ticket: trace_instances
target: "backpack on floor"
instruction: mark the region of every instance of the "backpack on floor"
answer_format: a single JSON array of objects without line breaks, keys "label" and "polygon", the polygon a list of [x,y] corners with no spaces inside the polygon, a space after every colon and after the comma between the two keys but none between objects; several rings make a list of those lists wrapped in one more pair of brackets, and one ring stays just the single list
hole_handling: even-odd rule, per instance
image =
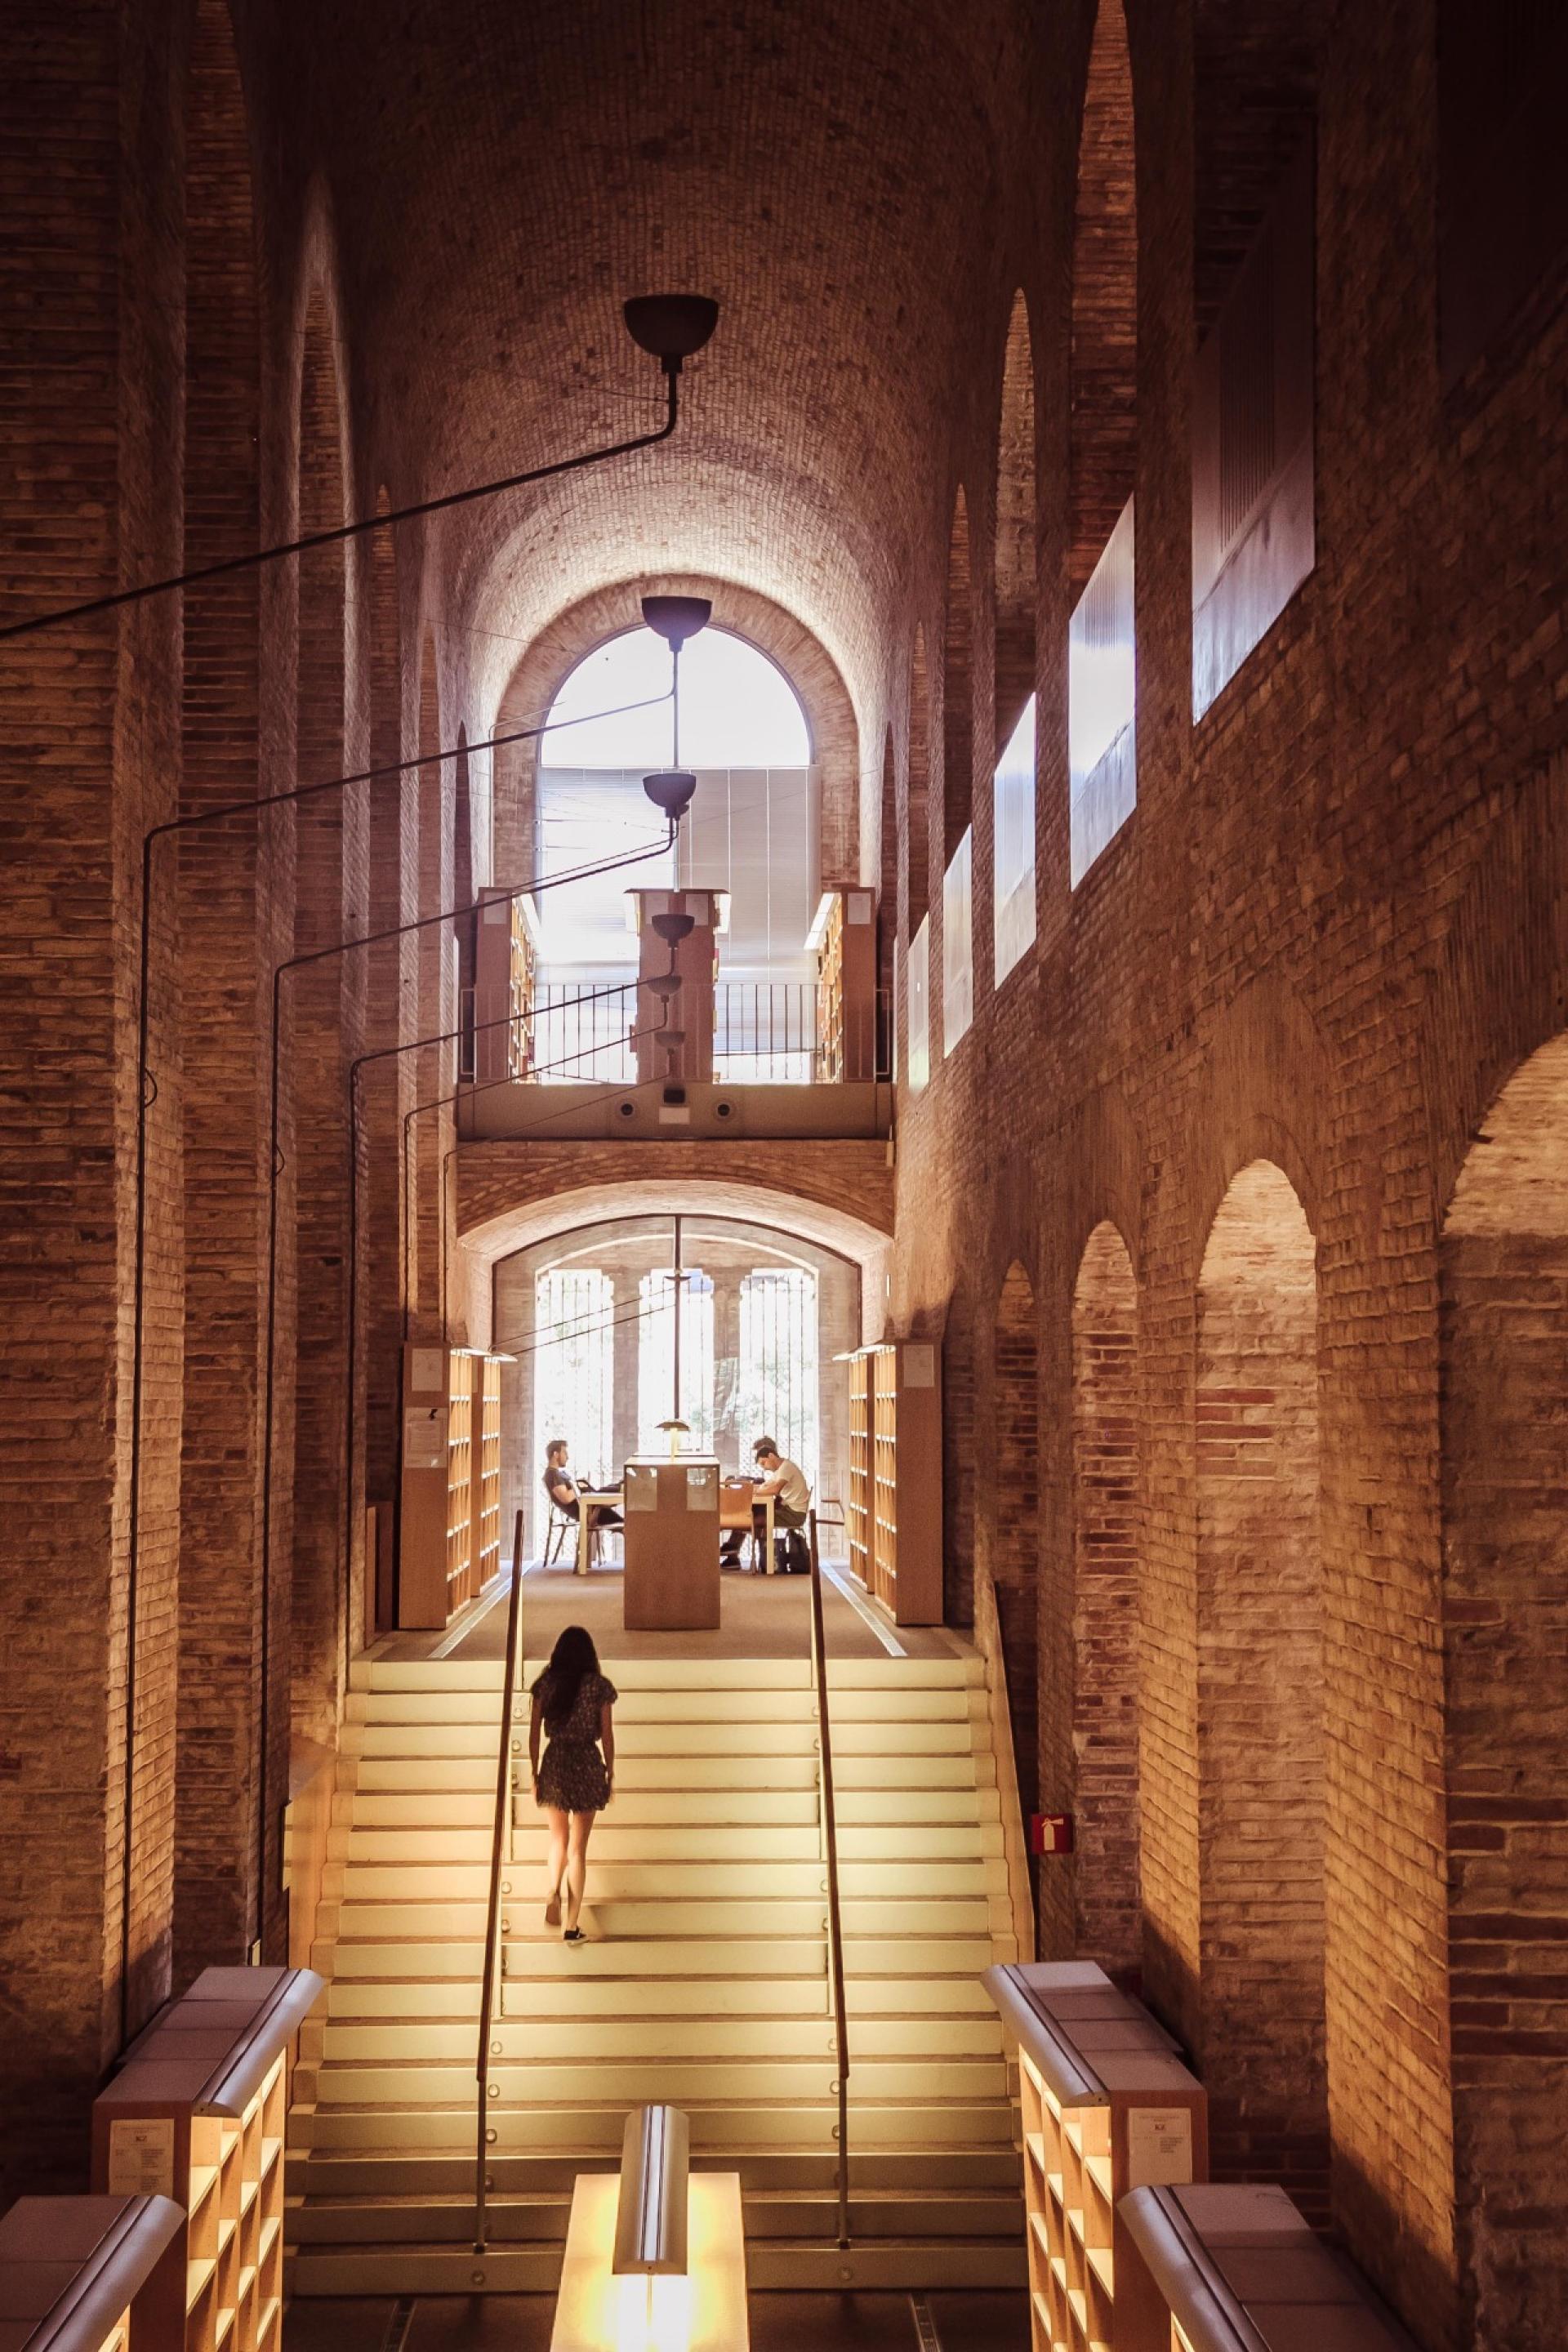
[{"label": "backpack on floor", "polygon": [[803,1534],[796,1528],[775,1534],[775,1557],[778,1572],[789,1574],[809,1573],[810,1564],[809,1550]]}]

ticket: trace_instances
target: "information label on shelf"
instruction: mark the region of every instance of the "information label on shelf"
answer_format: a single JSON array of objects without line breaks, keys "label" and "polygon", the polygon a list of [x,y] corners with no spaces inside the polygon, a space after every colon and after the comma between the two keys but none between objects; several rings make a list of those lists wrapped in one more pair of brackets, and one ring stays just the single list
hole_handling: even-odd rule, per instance
[{"label": "information label on shelf", "polygon": [[174,2123],[172,2117],[118,2120],[110,2122],[108,2189],[110,2195],[173,2194],[174,2179]]},{"label": "information label on shelf", "polygon": [[1183,2108],[1132,2107],[1128,2114],[1129,2189],[1142,2186],[1184,2185],[1192,2180],[1192,2111]]}]

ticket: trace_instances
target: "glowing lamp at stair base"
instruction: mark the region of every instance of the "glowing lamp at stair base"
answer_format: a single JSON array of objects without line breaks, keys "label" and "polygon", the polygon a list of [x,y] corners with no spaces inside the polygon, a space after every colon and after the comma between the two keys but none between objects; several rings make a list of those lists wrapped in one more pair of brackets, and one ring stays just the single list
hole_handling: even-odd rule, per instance
[{"label": "glowing lamp at stair base", "polygon": [[688,2174],[685,2119],[669,2108],[638,2109],[628,2119],[620,2175],[580,2175],[575,2182],[550,2352],[749,2352],[740,2178],[734,2173]]}]

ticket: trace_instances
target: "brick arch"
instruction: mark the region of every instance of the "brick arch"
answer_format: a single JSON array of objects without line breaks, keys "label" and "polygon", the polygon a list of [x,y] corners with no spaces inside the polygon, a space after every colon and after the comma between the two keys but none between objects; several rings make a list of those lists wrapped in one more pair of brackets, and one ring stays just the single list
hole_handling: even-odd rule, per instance
[{"label": "brick arch", "polygon": [[1560,755],[1524,781],[1495,823],[1453,911],[1424,1006],[1420,1046],[1436,1213],[1443,1214],[1475,1133],[1515,1068],[1568,1024],[1568,962],[1562,944],[1568,936],[1568,838],[1560,818],[1568,775],[1568,756]]},{"label": "brick arch", "polygon": [[1315,1232],[1321,1225],[1326,1190],[1322,1171],[1322,1140],[1328,1134],[1335,1094],[1334,1065],[1326,1040],[1310,1009],[1289,982],[1270,971],[1240,991],[1215,1017],[1205,1035],[1202,1077],[1194,1096],[1203,1111],[1193,1130],[1190,1181],[1194,1244],[1205,1234],[1239,1171],[1253,1160],[1267,1160],[1284,1171]]},{"label": "brick arch", "polygon": [[1138,1286],[1127,1243],[1113,1221],[1102,1220],[1087,1238],[1073,1289],[1071,1480],[1074,1671],[1072,1684],[1075,1852],[1070,1878],[1071,1917],[1058,1924],[1071,1939],[1062,1944],[1115,1973],[1130,1975],[1141,1962],[1142,1913],[1139,1861],[1139,1632],[1144,1534],[1142,1433],[1145,1406],[1141,1354]]},{"label": "brick arch", "polygon": [[1133,488],[1136,452],[1137,227],[1133,74],[1123,0],[1099,0],[1086,68],[1075,200],[1069,366],[1069,587],[1075,598],[1089,578]]},{"label": "brick arch", "polygon": [[[841,672],[821,640],[785,607],[749,588],[708,575],[652,573],[600,590],[559,612],[530,642],[504,688],[496,722],[497,733],[542,720],[564,680],[582,660],[607,639],[641,625],[640,598],[651,593],[702,595],[711,599],[714,624],[741,636],[777,666],[799,698],[805,716],[820,791],[821,869],[825,878],[853,880],[859,872],[860,736],[856,710]],[[531,824],[539,761],[537,745],[509,747],[494,755],[498,870],[508,877],[525,873],[531,853]]]},{"label": "brick arch", "polygon": [[1562,2131],[1568,1991],[1553,1929],[1537,1911],[1541,1887],[1568,1879],[1568,1541],[1563,1526],[1562,1397],[1568,1391],[1568,1030],[1531,1054],[1489,1108],[1454,1188],[1438,1244],[1448,1984],[1456,2214],[1466,2341],[1483,2352],[1568,2341],[1568,2249],[1538,2219],[1568,2200],[1568,2156]]},{"label": "brick arch", "polygon": [[1211,1224],[1198,1279],[1195,1368],[1201,2037],[1215,2178],[1279,2179],[1314,2219],[1327,2214],[1328,2124],[1324,2011],[1324,1600],[1319,1534],[1318,1304],[1315,1242],[1299,1195],[1279,1166],[1259,1158],[1237,1172]]}]

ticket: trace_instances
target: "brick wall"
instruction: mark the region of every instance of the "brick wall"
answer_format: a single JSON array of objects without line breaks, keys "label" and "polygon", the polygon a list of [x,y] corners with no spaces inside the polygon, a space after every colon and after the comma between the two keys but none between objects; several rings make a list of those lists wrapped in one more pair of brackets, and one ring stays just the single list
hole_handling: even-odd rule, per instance
[{"label": "brick wall", "polygon": [[1114,1225],[1105,1222],[1089,1236],[1074,1291],[1072,1307],[1073,1751],[1076,1771],[1069,1948],[1127,1977],[1141,1965],[1142,1917],[1139,1870],[1138,1715],[1139,1612],[1142,1551],[1142,1397],[1136,1280],[1125,1244]]},{"label": "brick wall", "polygon": [[[255,820],[232,819],[192,827],[156,851],[154,925],[178,919],[184,1104],[185,1381],[182,1466],[174,1975],[182,1984],[206,1964],[240,1958],[256,1932],[253,1822],[258,1660],[259,1351],[264,1310],[266,1099],[263,1054],[236,1050],[237,1036],[258,1036],[270,931]],[[218,0],[200,0],[193,23],[186,155],[185,565],[196,568],[254,542],[259,527],[260,349],[247,129],[227,12]],[[244,575],[185,595],[181,815],[193,815],[258,794],[259,581]]]},{"label": "brick wall", "polygon": [[1211,2161],[1215,2178],[1279,2179],[1311,2217],[1326,2214],[1328,2157],[1323,1999],[1323,1610],[1318,1522],[1319,1469],[1317,1314],[1313,1241],[1300,1203],[1281,1171],[1259,1160],[1237,1175],[1212,1225],[1199,1278],[1195,1396],[1202,2011],[1201,2054],[1210,2098]]},{"label": "brick wall", "polygon": [[[1529,1059],[1488,1113],[1447,1211],[1439,1255],[1443,1431],[1444,1636],[1447,1660],[1447,1823],[1451,2051],[1465,2323],[1478,2340],[1545,2347],[1568,2333],[1568,2163],[1561,2126],[1568,2030],[1564,1899],[1568,1885],[1568,1801],[1562,1763],[1568,1742],[1568,1696],[1562,1672],[1568,1639],[1563,1515],[1563,1401],[1568,1386],[1568,1037],[1560,1035]],[[1556,1688],[1542,1688],[1543,1664]]]}]

